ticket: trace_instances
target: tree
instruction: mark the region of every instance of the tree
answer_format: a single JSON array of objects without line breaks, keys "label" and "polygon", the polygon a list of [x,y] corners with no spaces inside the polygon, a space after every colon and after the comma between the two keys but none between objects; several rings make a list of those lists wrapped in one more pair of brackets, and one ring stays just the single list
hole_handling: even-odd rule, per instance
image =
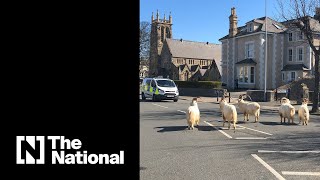
[{"label": "tree", "polygon": [[[311,112],[319,112],[319,73],[320,69],[319,64],[320,50],[319,45],[320,37],[320,33],[319,29],[316,29],[318,23],[319,26],[320,20],[320,15],[316,15],[316,8],[320,8],[320,4],[319,0],[278,0],[279,9],[278,9],[281,16],[283,18],[287,21],[290,26],[294,26],[299,29],[304,35],[315,56],[315,60],[314,75],[315,82],[314,97],[311,98],[313,103]],[[315,44],[317,40],[318,44]]]},{"label": "tree", "polygon": [[151,26],[149,22],[143,21],[141,22],[140,23],[140,33],[139,37],[140,45],[140,60],[147,60],[149,59],[150,45],[150,38]]}]

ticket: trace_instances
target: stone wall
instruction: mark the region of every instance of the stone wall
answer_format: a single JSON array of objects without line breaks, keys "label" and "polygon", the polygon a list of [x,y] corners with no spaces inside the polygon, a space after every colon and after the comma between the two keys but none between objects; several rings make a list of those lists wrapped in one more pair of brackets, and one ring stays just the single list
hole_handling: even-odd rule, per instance
[{"label": "stone wall", "polygon": [[[291,83],[286,87],[283,87],[284,90],[285,89],[290,88],[290,90],[289,99],[299,101],[299,103],[303,95],[303,90],[301,85],[302,83],[306,84],[309,89],[309,98],[312,99],[313,97],[315,85],[314,80],[314,78],[305,78],[297,81],[295,81]],[[277,88],[279,89],[282,88],[282,87]]]},{"label": "stone wall", "polygon": [[196,96],[205,97],[216,97],[218,96],[220,97],[228,90],[224,89],[214,89],[196,88],[179,88],[179,95],[182,96],[189,96],[198,97]]},{"label": "stone wall", "polygon": [[[251,100],[257,102],[264,102],[264,90],[247,90],[246,94],[250,97],[251,97]],[[267,102],[275,101],[274,100],[274,95],[275,95],[274,91],[272,91],[268,90],[267,92],[266,90]]]}]

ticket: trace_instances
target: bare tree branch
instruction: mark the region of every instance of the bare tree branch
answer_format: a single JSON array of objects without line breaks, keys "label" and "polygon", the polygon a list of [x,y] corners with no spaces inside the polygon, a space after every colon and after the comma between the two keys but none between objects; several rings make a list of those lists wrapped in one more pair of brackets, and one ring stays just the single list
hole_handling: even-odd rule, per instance
[{"label": "bare tree branch", "polygon": [[[315,28],[320,26],[319,21],[319,15],[316,15],[316,8],[319,8],[320,2],[319,0],[288,0],[290,1],[282,0],[278,0],[278,5],[280,9],[279,11],[281,15],[286,21],[286,25],[288,29],[294,29],[298,28],[302,32],[306,38],[306,41],[311,48],[314,54],[315,60],[314,74],[315,80],[315,84],[314,97],[312,97],[313,103],[312,108],[312,112],[319,112],[319,75],[320,77],[319,70],[320,68],[319,63],[320,53],[319,44],[315,44],[315,38],[319,39],[320,33],[319,29]],[[317,19],[312,18],[316,17]]]}]

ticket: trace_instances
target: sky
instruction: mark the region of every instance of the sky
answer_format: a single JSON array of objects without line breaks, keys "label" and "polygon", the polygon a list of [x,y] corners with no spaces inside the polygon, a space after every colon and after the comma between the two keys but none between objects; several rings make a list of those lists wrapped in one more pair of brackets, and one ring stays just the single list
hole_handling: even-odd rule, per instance
[{"label": "sky", "polygon": [[[231,12],[231,8],[235,6],[238,19],[238,27],[245,25],[245,23],[253,19],[263,17],[265,16],[265,0],[140,0],[140,21],[146,21],[151,22],[152,11],[156,15],[157,10],[159,10],[159,15],[162,20],[165,14],[167,20],[171,11],[173,25],[172,27],[173,39],[183,39],[193,41],[221,44],[219,39],[228,34],[229,26],[229,17]],[[267,0],[267,16],[273,19],[277,20],[279,16],[277,10],[277,0]]]}]

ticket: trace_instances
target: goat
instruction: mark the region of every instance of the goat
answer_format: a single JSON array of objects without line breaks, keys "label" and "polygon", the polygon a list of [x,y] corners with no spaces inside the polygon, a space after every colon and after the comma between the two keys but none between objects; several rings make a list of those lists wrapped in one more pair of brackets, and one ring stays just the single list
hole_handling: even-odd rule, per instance
[{"label": "goat", "polygon": [[189,131],[191,129],[193,130],[194,129],[194,125],[197,125],[198,127],[200,120],[200,113],[197,103],[197,98],[193,98],[188,109],[187,114],[186,112],[187,118],[188,127]]},{"label": "goat", "polygon": [[289,119],[288,120],[288,125],[290,122],[290,118],[292,121],[292,125],[293,123],[295,111],[295,108],[290,104],[290,100],[286,98],[282,98],[281,101],[282,104],[281,105],[279,108],[279,113],[281,121],[281,125],[282,123],[282,117],[284,121],[285,124],[285,118]]},{"label": "goat", "polygon": [[244,122],[246,121],[246,117],[248,122],[249,120],[249,115],[254,115],[255,117],[255,122],[258,122],[260,114],[260,105],[256,102],[245,102],[243,99],[243,95],[240,95],[238,101],[238,105],[240,112],[244,114]]},{"label": "goat", "polygon": [[307,125],[309,120],[309,110],[307,106],[308,102],[308,99],[306,98],[304,98],[302,102],[302,104],[299,108],[298,111],[299,121],[299,125],[302,121],[302,125]]},{"label": "goat", "polygon": [[233,121],[234,133],[236,129],[237,118],[237,114],[236,107],[233,105],[228,104],[225,98],[224,96],[220,101],[219,105],[222,113],[223,123],[223,128],[227,119],[229,124],[228,129],[230,129],[231,124],[231,121]]},{"label": "goat", "polygon": [[288,98],[284,97],[282,99],[281,97],[280,104],[286,103],[291,104],[290,100]]}]

